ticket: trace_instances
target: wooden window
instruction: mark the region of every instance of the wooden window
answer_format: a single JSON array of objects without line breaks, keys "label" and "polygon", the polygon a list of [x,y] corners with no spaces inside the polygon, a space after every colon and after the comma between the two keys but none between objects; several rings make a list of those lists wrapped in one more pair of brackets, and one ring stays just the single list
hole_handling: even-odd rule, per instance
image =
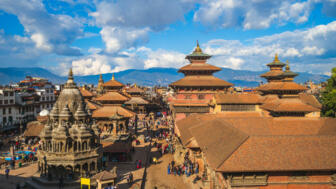
[{"label": "wooden window", "polygon": [[255,105],[245,104],[225,104],[221,106],[221,110],[224,111],[254,111],[256,110]]},{"label": "wooden window", "polygon": [[232,187],[233,186],[260,186],[267,185],[267,183],[268,175],[265,173],[247,173],[241,174],[237,173],[237,174],[228,175],[224,176],[230,181]]},{"label": "wooden window", "polygon": [[203,94],[199,94],[198,98],[199,96],[199,99],[205,99],[205,95]]}]

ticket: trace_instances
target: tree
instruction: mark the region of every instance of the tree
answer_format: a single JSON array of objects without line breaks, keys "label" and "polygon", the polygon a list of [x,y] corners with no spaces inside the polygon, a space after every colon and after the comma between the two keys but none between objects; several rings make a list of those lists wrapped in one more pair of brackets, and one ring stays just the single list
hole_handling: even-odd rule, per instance
[{"label": "tree", "polygon": [[336,67],[332,69],[331,77],[327,80],[327,84],[325,89],[322,93],[322,106],[323,104],[322,111],[322,116],[329,117],[336,117]]}]

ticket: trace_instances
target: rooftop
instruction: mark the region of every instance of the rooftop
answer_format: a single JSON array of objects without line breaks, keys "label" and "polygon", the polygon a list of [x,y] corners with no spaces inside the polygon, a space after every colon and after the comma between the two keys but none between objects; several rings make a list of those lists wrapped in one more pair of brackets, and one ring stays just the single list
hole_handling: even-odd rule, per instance
[{"label": "rooftop", "polygon": [[211,75],[203,75],[201,76],[195,75],[191,76],[187,76],[177,81],[170,84],[172,86],[190,86],[195,87],[199,86],[206,87],[206,86],[213,87],[211,86],[228,87],[233,86],[233,84],[218,78]]}]

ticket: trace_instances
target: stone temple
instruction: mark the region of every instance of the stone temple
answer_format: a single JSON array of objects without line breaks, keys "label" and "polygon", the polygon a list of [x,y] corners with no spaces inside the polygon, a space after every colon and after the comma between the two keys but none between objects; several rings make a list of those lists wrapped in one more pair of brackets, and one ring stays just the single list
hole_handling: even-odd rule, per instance
[{"label": "stone temple", "polygon": [[70,70],[68,80],[65,85],[51,111],[48,123],[46,125],[40,135],[41,141],[41,148],[38,152],[38,162],[41,175],[45,176],[52,180],[62,178],[71,180],[82,176],[86,176],[96,174],[100,166],[101,154],[101,145],[99,139],[100,132],[97,125],[92,120],[89,114],[88,109],[85,105],[84,99],[76,85],[73,79],[72,69]]}]

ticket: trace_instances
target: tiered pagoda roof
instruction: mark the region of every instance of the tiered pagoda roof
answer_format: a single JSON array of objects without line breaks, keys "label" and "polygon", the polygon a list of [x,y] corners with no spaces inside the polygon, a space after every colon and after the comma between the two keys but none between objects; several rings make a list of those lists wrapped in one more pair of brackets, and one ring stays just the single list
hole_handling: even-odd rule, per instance
[{"label": "tiered pagoda roof", "polygon": [[109,92],[108,92],[99,97],[98,96],[95,100],[99,102],[110,101],[116,101],[120,102],[120,101],[124,102],[128,100],[129,98],[123,95],[118,92],[111,91]]},{"label": "tiered pagoda roof", "polygon": [[224,80],[218,78],[211,75],[199,76],[200,75],[195,75],[193,76],[187,76],[177,81],[170,84],[171,86],[184,87],[182,86],[193,87],[198,87],[196,86],[205,87],[215,87],[219,86],[224,87],[229,87],[234,85]]},{"label": "tiered pagoda roof", "polygon": [[112,79],[108,81],[101,85],[104,87],[118,87],[122,88],[124,85],[120,82],[116,80],[115,79],[114,75],[113,73]]},{"label": "tiered pagoda roof", "polygon": [[149,102],[141,97],[131,97],[130,100],[126,101],[125,104],[135,104],[139,105],[142,104],[140,105],[149,104]]},{"label": "tiered pagoda roof", "polygon": [[227,88],[231,86],[232,86],[232,84],[228,82],[218,78],[212,75],[213,73],[221,70],[221,68],[206,63],[207,59],[209,59],[211,56],[207,54],[203,53],[203,52],[199,45],[197,40],[197,45],[195,49],[192,54],[187,55],[186,57],[190,62],[191,63],[187,65],[181,68],[180,68],[178,72],[181,72],[185,74],[185,77],[177,81],[170,84],[170,86],[175,87],[216,87],[216,88],[220,87]]},{"label": "tiered pagoda roof", "polygon": [[[321,107],[319,102],[311,95],[304,95],[298,94],[307,90],[307,88],[294,82],[294,79],[298,74],[291,71],[289,65],[288,61],[284,72],[282,68],[285,64],[280,62],[276,54],[275,60],[271,63],[267,64],[268,67],[276,66],[282,69],[280,70],[275,70],[279,73],[282,72],[282,74],[277,76],[276,75],[277,79],[281,78],[281,80],[274,81],[274,77],[273,79],[267,78],[272,81],[268,83],[257,87],[257,90],[261,92],[264,95],[266,95],[265,101],[261,107],[266,110],[277,114],[280,113],[303,113],[316,112],[320,111]],[[275,71],[271,71],[267,73],[274,73]],[[266,98],[271,95],[273,98]]]},{"label": "tiered pagoda roof", "polygon": [[135,113],[120,106],[110,106],[106,105],[101,108],[98,109],[93,112],[92,117],[95,118],[107,118],[115,116],[123,117],[128,118],[132,117],[136,114]]},{"label": "tiered pagoda roof", "polygon": [[84,98],[90,98],[94,96],[93,93],[88,90],[84,87],[80,87],[79,89],[81,93]]},{"label": "tiered pagoda roof", "polygon": [[141,93],[139,94],[144,93],[144,90],[140,88],[135,84],[134,86],[126,90],[126,92],[131,94],[136,93]]},{"label": "tiered pagoda roof", "polygon": [[278,54],[276,54],[274,58],[273,62],[267,64],[267,65],[270,69],[270,71],[260,75],[262,77],[266,79],[270,82],[271,81],[278,81],[282,79],[283,77],[283,73],[284,73],[282,69],[285,65],[285,63],[279,61]]}]

